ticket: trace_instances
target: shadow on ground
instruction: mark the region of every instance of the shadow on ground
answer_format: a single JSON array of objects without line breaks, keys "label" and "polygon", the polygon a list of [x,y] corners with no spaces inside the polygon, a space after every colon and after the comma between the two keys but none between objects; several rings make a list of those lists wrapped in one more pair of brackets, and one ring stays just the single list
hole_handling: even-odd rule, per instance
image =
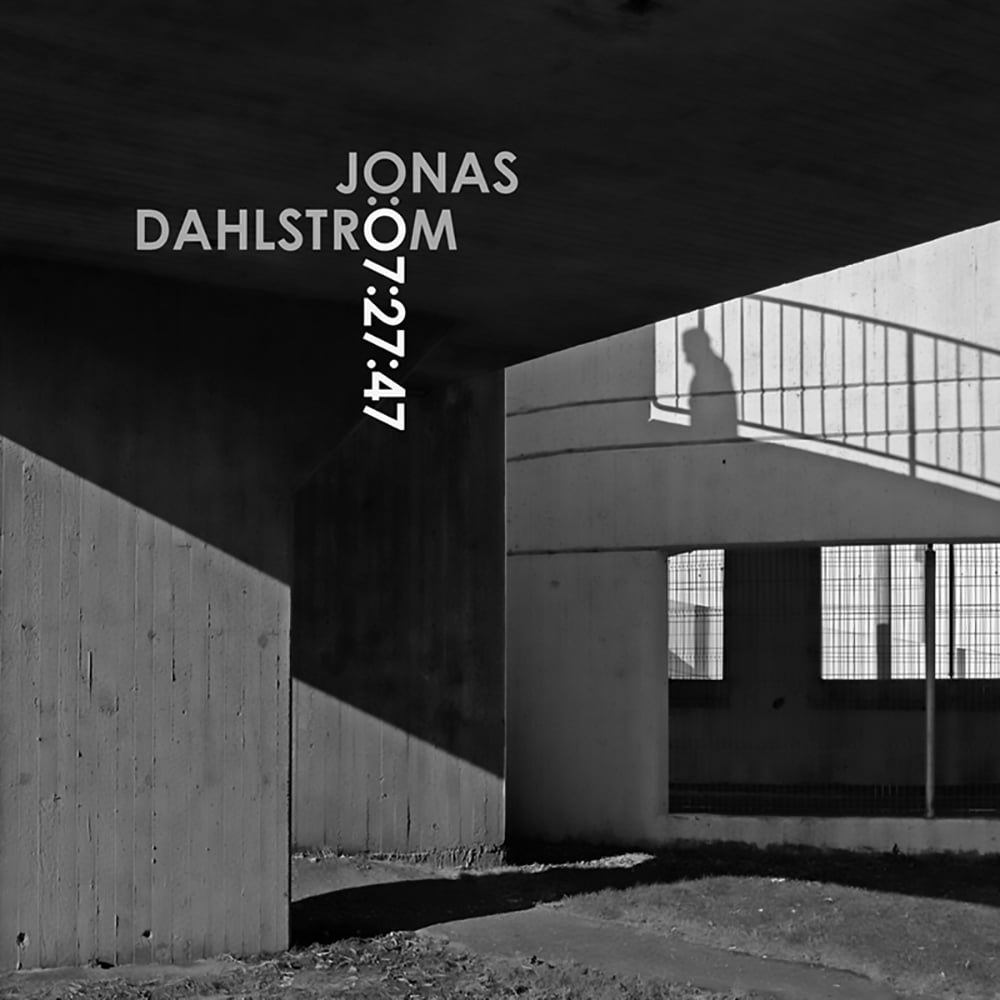
[{"label": "shadow on ground", "polygon": [[515,867],[448,877],[403,875],[398,867],[392,881],[356,885],[306,896],[293,903],[291,910],[292,945],[303,946],[351,937],[366,937],[402,930],[413,930],[443,922],[526,909],[534,905],[601,890],[723,876],[762,876],[830,883],[844,886],[925,897],[957,900],[1000,907],[1000,859],[949,855],[910,857],[902,855],[821,851],[789,848],[761,850],[738,844],[674,848],[625,867],[602,863],[594,850],[574,855],[565,851],[514,849],[509,856]]}]

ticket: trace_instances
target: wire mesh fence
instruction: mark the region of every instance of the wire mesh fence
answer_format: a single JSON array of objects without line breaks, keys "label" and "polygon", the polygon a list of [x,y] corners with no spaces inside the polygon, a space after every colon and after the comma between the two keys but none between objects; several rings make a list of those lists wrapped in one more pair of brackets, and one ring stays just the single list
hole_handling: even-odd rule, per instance
[{"label": "wire mesh fence", "polygon": [[927,545],[888,545],[827,547],[822,550],[823,655],[821,676],[825,679],[875,679],[924,678],[927,614],[934,616],[935,649],[934,676],[952,679],[999,679],[1000,671],[1000,545],[937,544],[930,547],[936,555],[933,602],[927,592]]},{"label": "wire mesh fence", "polygon": [[676,555],[670,562],[671,584],[669,598],[669,654],[668,672],[671,679],[721,680],[723,675],[723,576],[724,554],[721,550],[699,550]]},{"label": "wire mesh fence", "polygon": [[668,559],[668,621],[670,693],[670,804],[673,812],[841,815],[1000,814],[1000,744],[996,739],[1000,697],[1000,544],[945,543],[715,550],[682,553]]}]

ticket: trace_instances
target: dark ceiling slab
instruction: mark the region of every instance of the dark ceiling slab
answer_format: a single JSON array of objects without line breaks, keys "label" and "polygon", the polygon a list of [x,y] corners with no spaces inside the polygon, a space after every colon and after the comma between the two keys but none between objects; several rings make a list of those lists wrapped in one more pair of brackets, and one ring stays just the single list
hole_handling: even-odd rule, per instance
[{"label": "dark ceiling slab", "polygon": [[514,194],[403,195],[403,210],[452,208],[459,250],[410,253],[407,303],[446,320],[453,332],[440,358],[445,374],[511,362],[1000,218],[1000,6],[994,3],[791,0],[766,3],[566,0],[493,4],[392,0],[375,4],[182,2],[8,4],[0,15],[0,253],[74,260],[212,284],[359,304],[366,281],[358,253],[135,251],[135,208],[156,207],[178,221],[186,208],[365,208],[363,200],[337,195],[348,151],[447,152],[453,165],[469,150],[488,160],[499,150],[514,151],[520,186]]}]

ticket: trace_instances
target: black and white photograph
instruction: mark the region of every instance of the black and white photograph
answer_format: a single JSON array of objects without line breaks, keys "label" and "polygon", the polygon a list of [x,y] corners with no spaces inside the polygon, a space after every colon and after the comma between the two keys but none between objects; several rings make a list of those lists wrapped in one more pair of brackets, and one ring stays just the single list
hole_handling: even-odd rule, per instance
[{"label": "black and white photograph", "polygon": [[309,0],[0,0],[0,1000],[998,1000],[1000,996],[1000,5],[987,0],[363,0],[350,4]]}]

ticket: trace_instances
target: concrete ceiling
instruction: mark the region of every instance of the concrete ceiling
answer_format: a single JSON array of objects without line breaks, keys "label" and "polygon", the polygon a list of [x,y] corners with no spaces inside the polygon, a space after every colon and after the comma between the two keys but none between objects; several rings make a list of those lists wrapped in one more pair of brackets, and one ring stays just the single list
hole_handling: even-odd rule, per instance
[{"label": "concrete ceiling", "polygon": [[337,194],[348,151],[446,152],[453,169],[467,150],[488,162],[499,149],[515,152],[519,189],[513,194],[403,195],[403,210],[452,208],[459,250],[410,253],[406,296],[409,307],[436,318],[449,337],[425,365],[447,374],[494,367],[1000,218],[1000,6],[992,2],[857,0],[628,0],[511,0],[490,5],[462,0],[387,0],[346,4],[291,0],[278,4],[196,0],[114,3],[7,0],[0,17],[0,253],[101,265],[217,285],[331,300],[359,308],[366,279],[357,253],[135,251],[135,208],[157,207],[178,223],[185,209],[347,207],[364,213],[364,200]]}]

